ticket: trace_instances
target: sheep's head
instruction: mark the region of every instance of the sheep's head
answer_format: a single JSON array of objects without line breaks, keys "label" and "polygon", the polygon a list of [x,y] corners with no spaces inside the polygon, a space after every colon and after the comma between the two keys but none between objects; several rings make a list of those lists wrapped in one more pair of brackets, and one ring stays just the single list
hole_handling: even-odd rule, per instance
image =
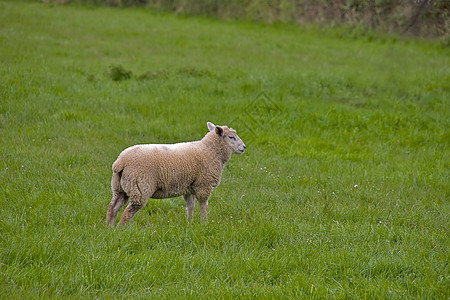
[{"label": "sheep's head", "polygon": [[244,153],[246,146],[244,143],[237,134],[235,130],[226,126],[217,126],[209,122],[208,121],[207,126],[210,131],[215,131],[215,132],[224,142],[229,148],[233,154],[240,154]]}]

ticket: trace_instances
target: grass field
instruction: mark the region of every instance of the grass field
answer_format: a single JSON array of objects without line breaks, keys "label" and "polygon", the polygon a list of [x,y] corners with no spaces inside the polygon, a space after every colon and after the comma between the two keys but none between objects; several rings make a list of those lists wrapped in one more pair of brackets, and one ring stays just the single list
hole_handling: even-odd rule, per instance
[{"label": "grass field", "polygon": [[[185,298],[206,299],[253,298],[424,299],[446,299],[450,298],[449,231],[450,51],[436,42],[404,39],[342,29],[318,29],[284,25],[262,25],[166,15],[143,9],[121,9],[55,5],[17,1],[0,1],[0,299],[54,298]],[[183,198],[152,200],[135,216],[128,227],[112,229],[104,226],[110,197],[111,164],[125,147],[140,143],[170,143],[200,139],[207,132],[206,121],[233,126],[247,145],[246,154],[233,157],[224,170],[222,182],[210,199],[208,224],[201,223],[197,204],[194,222],[188,225]]]}]

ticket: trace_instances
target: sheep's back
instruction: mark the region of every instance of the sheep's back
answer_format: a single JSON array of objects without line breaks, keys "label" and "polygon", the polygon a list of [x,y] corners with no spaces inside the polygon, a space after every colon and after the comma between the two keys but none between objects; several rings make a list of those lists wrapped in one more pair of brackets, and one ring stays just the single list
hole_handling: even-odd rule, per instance
[{"label": "sheep's back", "polygon": [[147,186],[149,190],[156,190],[154,198],[163,198],[172,197],[193,192],[192,188],[199,172],[202,172],[203,165],[201,162],[202,153],[196,148],[196,144],[184,143],[183,144],[163,145],[150,144],[146,145],[137,145],[124,150],[119,156],[115,164],[123,166],[123,175],[126,182],[137,181]]}]

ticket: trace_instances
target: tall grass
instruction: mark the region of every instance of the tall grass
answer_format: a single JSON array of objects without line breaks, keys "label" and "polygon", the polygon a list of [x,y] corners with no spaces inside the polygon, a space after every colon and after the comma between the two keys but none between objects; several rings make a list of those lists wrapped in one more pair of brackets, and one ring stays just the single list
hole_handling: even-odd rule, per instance
[{"label": "tall grass", "polygon": [[[2,1],[0,5],[0,186],[0,298],[110,298],[125,297],[158,298],[424,298],[445,299],[449,297],[448,239],[449,193],[449,51],[432,42],[383,37],[375,40],[350,38],[338,30],[322,31],[286,25],[269,26],[242,22],[225,22],[155,13],[145,9],[120,9]],[[198,206],[194,223],[187,224],[183,199],[150,200],[126,228],[108,229],[104,222],[110,197],[111,164],[123,148],[139,143],[169,143],[199,139],[207,132],[206,121],[233,126],[248,146],[245,155],[233,157],[226,167],[222,182],[210,199],[209,224],[200,223]]]}]

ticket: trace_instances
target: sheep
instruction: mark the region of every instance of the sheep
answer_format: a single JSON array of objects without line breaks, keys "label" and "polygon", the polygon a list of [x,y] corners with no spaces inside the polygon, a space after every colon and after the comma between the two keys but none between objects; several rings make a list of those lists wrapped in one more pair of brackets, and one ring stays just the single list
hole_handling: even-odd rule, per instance
[{"label": "sheep", "polygon": [[146,144],[132,146],[122,151],[112,166],[113,172],[111,183],[113,197],[109,205],[107,216],[107,224],[114,226],[116,222],[117,212],[129,201],[129,203],[122,215],[121,224],[127,224],[137,211],[144,207],[150,198],[159,199],[183,196],[187,207],[187,218],[189,222],[193,220],[195,202],[194,195],[199,203],[201,212],[201,219],[207,221],[208,200],[212,192],[219,184],[225,163],[230,160],[232,154],[242,154],[245,150],[246,146],[233,129],[226,126],[216,126],[208,121],[207,126],[209,131],[201,140],[174,144]]}]

